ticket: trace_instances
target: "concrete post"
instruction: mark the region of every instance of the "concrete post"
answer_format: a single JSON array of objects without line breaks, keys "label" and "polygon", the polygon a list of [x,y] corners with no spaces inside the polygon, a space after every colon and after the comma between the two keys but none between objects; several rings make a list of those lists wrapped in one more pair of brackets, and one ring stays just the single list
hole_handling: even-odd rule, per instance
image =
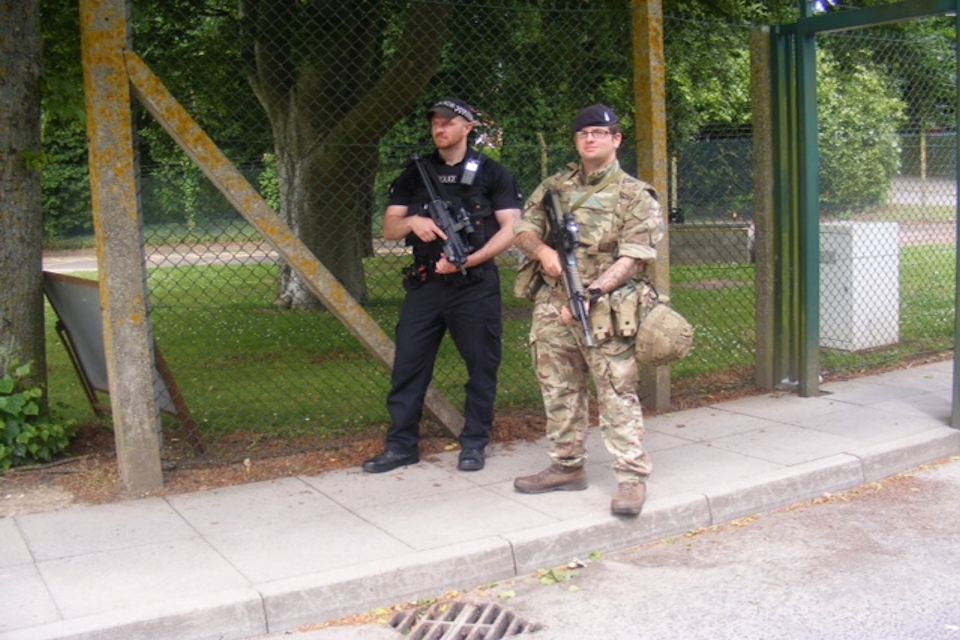
[{"label": "concrete post", "polygon": [[772,389],[775,384],[774,364],[775,348],[775,314],[774,213],[774,170],[772,94],[770,30],[762,26],[751,31],[751,69],[753,174],[755,249],[756,341],[755,384],[762,389]]},{"label": "concrete post", "polygon": [[147,300],[148,296],[137,188],[129,88],[123,55],[129,39],[126,0],[80,0],[82,56],[93,214],[100,276],[100,302],[103,315],[104,343],[119,473],[125,489],[133,495],[161,488],[163,482],[160,458],[160,422],[154,394],[152,336]]},{"label": "concrete post", "polygon": [[[665,226],[668,218],[667,187],[667,142],[665,96],[665,59],[663,45],[663,17],[661,0],[633,0],[633,46],[635,113],[635,130],[638,177],[654,186],[659,196]],[[670,367],[658,367],[652,370],[641,370],[641,396],[648,407],[657,410],[670,408]],[[659,292],[670,292],[669,267],[669,231],[657,247],[658,257],[650,272],[650,279]]]}]

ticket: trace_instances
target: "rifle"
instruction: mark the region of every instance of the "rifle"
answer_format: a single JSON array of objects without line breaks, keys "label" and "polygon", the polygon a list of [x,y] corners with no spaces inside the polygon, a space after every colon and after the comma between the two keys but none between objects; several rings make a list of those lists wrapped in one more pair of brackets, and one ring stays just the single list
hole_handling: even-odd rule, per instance
[{"label": "rifle", "polygon": [[439,182],[432,168],[418,156],[413,156],[413,161],[426,188],[429,200],[427,207],[429,213],[434,222],[446,236],[443,251],[448,261],[457,266],[462,274],[466,275],[467,271],[465,264],[468,258],[471,248],[464,238],[475,232],[467,211],[461,207],[452,216],[450,203],[441,199],[438,193]]},{"label": "rifle", "polygon": [[551,229],[552,241],[561,258],[562,273],[564,286],[568,296],[573,316],[579,322],[584,334],[584,342],[587,347],[595,347],[596,343],[586,307],[587,296],[582,283],[577,261],[576,252],[579,242],[579,227],[571,213],[563,211],[559,194],[554,191],[548,191],[543,202]]}]

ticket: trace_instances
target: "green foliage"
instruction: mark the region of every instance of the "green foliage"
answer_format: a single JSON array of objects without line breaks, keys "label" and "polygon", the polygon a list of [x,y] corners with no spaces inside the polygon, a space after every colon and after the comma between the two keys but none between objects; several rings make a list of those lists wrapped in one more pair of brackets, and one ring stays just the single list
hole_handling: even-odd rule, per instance
[{"label": "green foliage", "polygon": [[877,205],[884,202],[892,179],[900,168],[900,140],[897,132],[904,120],[905,104],[899,96],[893,83],[874,66],[856,63],[841,66],[829,51],[819,50],[818,55],[818,113],[821,162],[821,199],[830,208]]},{"label": "green foliage", "polygon": [[744,27],[714,21],[689,23],[670,19],[664,25],[671,30],[669,39],[665,42],[667,91],[668,137],[678,142],[694,137],[707,126],[740,127],[750,122],[750,70],[749,31]]},{"label": "green foliage", "polygon": [[82,120],[62,120],[48,117],[43,124],[43,166],[41,187],[44,216],[44,233],[47,238],[64,238],[93,232],[89,179],[86,163],[85,132]]},{"label": "green foliage", "polygon": [[92,232],[92,219],[87,161],[82,79],[78,2],[71,0],[41,0],[41,23],[43,39],[43,67],[41,94],[43,116],[42,127],[42,174],[41,183],[44,220],[44,234],[46,238],[63,238]]},{"label": "green foliage", "polygon": [[[40,4],[43,47],[42,103],[45,130],[55,129],[59,126],[51,123],[68,123],[77,124],[82,128],[84,120],[84,98],[82,90],[82,76],[79,19],[79,3],[72,0],[41,0]],[[82,140],[79,147],[83,151]]]},{"label": "green foliage", "polygon": [[753,183],[751,178],[752,142],[748,134],[735,132],[729,136],[703,139],[681,143],[674,150],[681,160],[678,184],[678,199],[687,221],[727,219],[735,216],[747,218],[752,215]]},{"label": "green foliage", "polygon": [[859,62],[869,59],[886,70],[889,76],[896,79],[901,95],[907,103],[907,113],[911,129],[951,129],[956,125],[954,104],[956,97],[956,64],[955,23],[953,18],[914,20],[886,25],[882,30],[884,38],[874,38],[870,52],[859,48],[844,52],[849,59]]},{"label": "green foliage", "polygon": [[259,192],[266,202],[276,211],[280,211],[280,199],[279,182],[277,172],[276,154],[270,153],[264,155],[265,168],[259,175],[257,181],[257,187]]},{"label": "green foliage", "polygon": [[28,364],[10,367],[0,380],[0,419],[2,423],[0,434],[0,472],[15,466],[30,463],[50,461],[53,457],[67,448],[74,431],[72,424],[53,424],[42,421],[40,406],[44,391],[38,386],[27,386],[32,366]]}]

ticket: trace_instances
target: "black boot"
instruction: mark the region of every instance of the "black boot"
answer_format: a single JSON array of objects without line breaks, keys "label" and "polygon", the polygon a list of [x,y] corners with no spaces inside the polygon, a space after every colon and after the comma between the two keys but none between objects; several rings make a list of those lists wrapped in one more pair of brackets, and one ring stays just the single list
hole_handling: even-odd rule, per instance
[{"label": "black boot", "polygon": [[409,465],[415,464],[419,462],[419,456],[417,452],[408,453],[386,448],[382,453],[364,462],[362,467],[365,472],[372,473],[380,473],[390,471],[399,467]]}]

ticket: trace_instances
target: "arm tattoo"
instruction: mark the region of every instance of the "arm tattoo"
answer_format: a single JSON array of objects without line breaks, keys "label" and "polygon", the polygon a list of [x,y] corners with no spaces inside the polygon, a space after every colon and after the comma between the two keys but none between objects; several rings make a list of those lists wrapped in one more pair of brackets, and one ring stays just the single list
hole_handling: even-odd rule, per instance
[{"label": "arm tattoo", "polygon": [[536,251],[544,244],[540,238],[534,233],[529,231],[525,231],[517,235],[514,240],[515,246],[519,248],[529,259],[534,259]]},{"label": "arm tattoo", "polygon": [[609,293],[625,283],[639,271],[643,264],[641,260],[625,256],[618,259],[594,281],[590,284],[590,288],[598,288],[605,293]]}]

